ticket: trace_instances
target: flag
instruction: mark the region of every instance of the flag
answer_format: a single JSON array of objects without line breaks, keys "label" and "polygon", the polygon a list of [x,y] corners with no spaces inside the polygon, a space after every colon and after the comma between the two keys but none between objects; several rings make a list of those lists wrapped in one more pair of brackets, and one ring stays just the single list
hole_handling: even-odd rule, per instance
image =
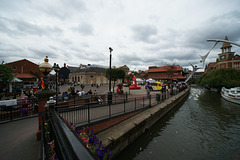
[{"label": "flag", "polygon": [[42,89],[45,89],[45,85],[43,80],[42,79],[41,85]]}]

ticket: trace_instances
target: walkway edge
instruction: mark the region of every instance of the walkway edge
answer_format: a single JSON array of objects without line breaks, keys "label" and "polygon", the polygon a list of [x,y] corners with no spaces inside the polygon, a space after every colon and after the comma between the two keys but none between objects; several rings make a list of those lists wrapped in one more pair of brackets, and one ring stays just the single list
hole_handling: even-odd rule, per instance
[{"label": "walkway edge", "polygon": [[97,136],[102,143],[104,147],[111,148],[112,158],[113,158],[117,155],[125,148],[142,134],[149,128],[165,115],[172,109],[180,103],[187,97],[190,90],[190,88],[187,88],[187,89],[157,105],[150,108],[114,126],[98,134],[97,135]]}]

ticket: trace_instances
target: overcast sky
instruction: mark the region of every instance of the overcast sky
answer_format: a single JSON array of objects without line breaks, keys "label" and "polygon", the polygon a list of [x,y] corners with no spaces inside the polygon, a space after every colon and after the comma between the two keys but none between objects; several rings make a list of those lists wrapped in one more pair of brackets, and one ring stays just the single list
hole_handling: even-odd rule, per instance
[{"label": "overcast sky", "polygon": [[[112,66],[119,66],[126,65],[132,70],[147,70],[149,66],[161,66],[165,64],[178,64],[183,67],[188,67],[190,63],[201,66],[199,55],[205,55],[215,43],[205,41],[208,39],[224,39],[227,35],[229,40],[240,44],[240,0],[128,0],[0,0],[0,60],[7,63],[23,59],[27,59],[37,64],[41,64],[45,56],[49,55],[49,64],[58,63],[62,68],[64,63],[70,66],[78,66],[81,64],[95,64],[109,66],[109,47],[113,47],[112,58]],[[209,55],[206,62],[211,62],[216,61],[217,55],[221,52],[220,48],[222,44],[218,44]],[[240,48],[233,46],[231,50],[240,55]]]}]

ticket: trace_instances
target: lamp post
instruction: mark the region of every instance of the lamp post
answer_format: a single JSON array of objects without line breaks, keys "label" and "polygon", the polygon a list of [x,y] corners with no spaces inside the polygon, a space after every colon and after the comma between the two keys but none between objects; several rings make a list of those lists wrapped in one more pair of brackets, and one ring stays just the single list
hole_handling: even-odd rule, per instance
[{"label": "lamp post", "polygon": [[52,71],[52,67],[48,62],[49,60],[47,55],[44,59],[44,63],[43,63],[39,65],[39,69],[44,75],[44,80],[45,88],[48,89],[48,79],[47,75]]},{"label": "lamp post", "polygon": [[110,59],[109,72],[109,86],[108,99],[108,103],[111,104],[112,102],[112,98],[111,85],[111,56],[112,58],[111,52],[114,50],[110,47],[109,46],[110,55]]},{"label": "lamp post", "polygon": [[60,69],[59,65],[55,63],[54,62],[54,66],[52,67],[56,73],[56,79],[55,83],[56,95],[56,104],[57,106],[58,94],[58,87],[57,89],[58,85],[57,78],[58,77],[58,73]]}]

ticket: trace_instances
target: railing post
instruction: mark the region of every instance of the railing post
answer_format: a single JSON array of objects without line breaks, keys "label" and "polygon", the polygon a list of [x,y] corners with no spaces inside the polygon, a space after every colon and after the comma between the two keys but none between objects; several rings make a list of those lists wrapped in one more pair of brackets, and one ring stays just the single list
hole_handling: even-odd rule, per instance
[{"label": "railing post", "polygon": [[13,120],[12,109],[13,111],[13,106],[10,106],[10,120]]},{"label": "railing post", "polygon": [[136,109],[136,97],[135,99],[135,111]]},{"label": "railing post", "polygon": [[149,107],[151,107],[151,95],[149,95]]},{"label": "railing post", "polygon": [[109,104],[109,118],[111,118],[111,104]]},{"label": "railing post", "polygon": [[144,96],[143,98],[143,109],[144,107]]},{"label": "railing post", "polygon": [[88,123],[90,123],[90,104],[88,104]]},{"label": "railing post", "polygon": [[125,104],[125,98],[124,101],[124,114],[126,111],[125,106],[126,102]]}]

